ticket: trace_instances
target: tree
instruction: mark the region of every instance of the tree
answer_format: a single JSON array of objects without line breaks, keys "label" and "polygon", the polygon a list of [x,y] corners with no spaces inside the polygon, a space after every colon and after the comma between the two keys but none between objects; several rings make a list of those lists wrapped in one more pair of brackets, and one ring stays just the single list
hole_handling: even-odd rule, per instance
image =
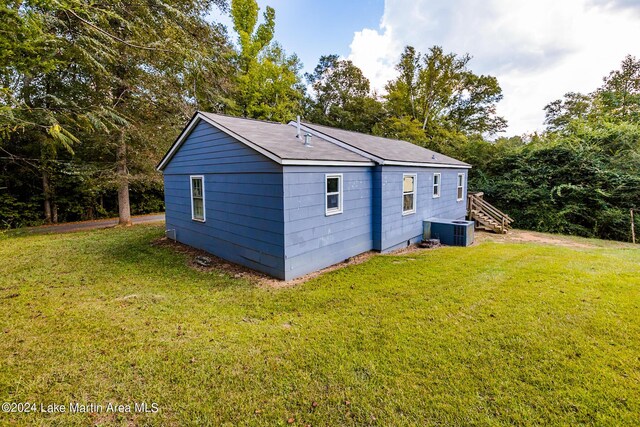
[{"label": "tree", "polygon": [[[99,93],[95,89],[95,76],[103,71],[101,62],[110,53],[107,49],[87,61],[87,42],[80,33],[70,26],[63,11],[57,8],[54,1],[28,1],[7,3],[0,9],[2,14],[9,18],[7,23],[18,31],[1,31],[0,43],[3,47],[3,60],[7,60],[0,70],[3,82],[3,96],[0,106],[0,128],[2,132],[4,151],[14,161],[22,161],[29,172],[41,174],[45,222],[56,221],[57,213],[51,176],[60,150],[70,154],[74,152],[73,146],[79,142],[78,133],[105,129],[112,124],[115,115],[101,103]],[[11,153],[6,148],[12,140],[21,144],[13,144]],[[31,160],[26,160],[24,155],[17,155],[22,150]]]},{"label": "tree", "polygon": [[549,132],[572,133],[575,126],[583,126],[587,124],[594,126],[606,123],[640,123],[640,61],[628,54],[623,60],[619,70],[612,70],[608,76],[603,78],[603,85],[590,94],[583,94],[571,92],[567,93],[563,99],[556,100],[545,106],[545,123]]},{"label": "tree", "polygon": [[383,116],[382,104],[371,93],[369,80],[363,75],[362,71],[349,60],[340,60],[338,55],[328,55],[321,57],[313,73],[307,73],[305,77],[313,89],[314,95],[313,99],[309,99],[306,115],[307,119],[313,122],[371,134],[375,125]]},{"label": "tree", "polygon": [[591,116],[593,108],[593,96],[574,92],[565,93],[564,99],[554,101],[548,104],[544,107],[545,113],[545,124],[550,131],[559,131],[567,128],[570,123],[575,120],[580,120],[587,119]]},{"label": "tree", "polygon": [[[0,45],[15,47],[10,51],[3,51],[2,55],[13,55],[2,69],[2,79],[9,84],[3,94],[0,125],[4,131],[3,145],[19,148],[12,142],[25,141],[16,134],[31,135],[28,141],[40,141],[42,158],[37,169],[42,171],[45,208],[52,189],[46,175],[52,162],[56,163],[61,146],[69,156],[74,154],[81,142],[97,146],[92,150],[84,150],[98,155],[109,175],[107,179],[117,187],[120,222],[126,225],[130,220],[129,184],[135,179],[132,167],[140,167],[140,177],[151,177],[151,158],[157,158],[167,145],[167,132],[175,135],[175,127],[191,114],[195,104],[216,105],[225,99],[226,80],[218,77],[230,75],[230,50],[220,27],[205,22],[204,15],[212,5],[225,8],[224,0],[205,1],[183,0],[172,1],[152,0],[143,3],[115,2],[102,7],[79,0],[33,0],[8,4],[1,9],[20,30],[17,36],[2,31]],[[223,88],[215,94],[202,88],[205,79],[213,89]]]},{"label": "tree", "polygon": [[235,105],[230,105],[228,109],[230,113],[253,118],[280,121],[287,121],[300,112],[304,90],[299,73],[301,65],[296,55],[288,56],[282,47],[273,41],[275,25],[275,10],[268,6],[263,15],[264,22],[257,26],[259,9],[256,0],[231,0],[231,15],[235,31],[238,35],[239,51],[237,57],[238,68],[237,75],[237,92]]},{"label": "tree", "polygon": [[409,116],[404,116],[400,117],[388,117],[377,123],[373,128],[373,134],[389,138],[407,141],[411,142],[417,145],[424,146],[428,145],[428,140],[420,122]]},{"label": "tree", "polygon": [[633,57],[626,57],[619,70],[612,71],[604,80],[603,86],[586,95],[570,92],[562,99],[551,102],[545,107],[547,132],[524,140],[502,139],[473,148],[466,158],[474,164],[474,177],[469,183],[478,190],[483,191],[492,202],[512,215],[520,227],[537,230],[621,240],[629,240],[629,209],[638,209],[640,201],[640,124],[636,120],[638,63]]},{"label": "tree", "polygon": [[467,68],[471,57],[467,55],[459,56],[453,53],[445,54],[441,47],[435,45],[425,54],[418,53],[412,46],[407,46],[404,51],[396,68],[399,72],[398,77],[387,84],[386,106],[390,115],[400,118],[407,117],[419,121],[428,138],[435,138],[444,131],[466,134],[480,133],[493,134],[504,130],[507,121],[496,115],[496,103],[502,99],[502,91],[495,77],[475,74]]},{"label": "tree", "polygon": [[624,59],[621,64],[620,70],[614,70],[608,76],[604,78],[604,84],[597,92],[597,96],[601,99],[604,110],[612,117],[618,120],[637,123],[640,123],[640,60],[628,54]]}]

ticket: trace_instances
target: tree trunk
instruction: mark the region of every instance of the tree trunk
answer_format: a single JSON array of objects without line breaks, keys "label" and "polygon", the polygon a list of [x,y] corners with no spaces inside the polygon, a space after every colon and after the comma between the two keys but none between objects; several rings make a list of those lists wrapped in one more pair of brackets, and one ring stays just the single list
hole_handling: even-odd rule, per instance
[{"label": "tree trunk", "polygon": [[50,185],[48,172],[45,170],[43,170],[42,175],[42,186],[44,198],[44,209],[45,223],[51,224],[52,220],[51,197],[51,189]]},{"label": "tree trunk", "polygon": [[121,131],[119,143],[116,152],[117,165],[118,195],[119,221],[119,225],[128,226],[132,224],[131,219],[129,193],[129,182],[126,153],[127,149],[125,135],[124,131]]}]

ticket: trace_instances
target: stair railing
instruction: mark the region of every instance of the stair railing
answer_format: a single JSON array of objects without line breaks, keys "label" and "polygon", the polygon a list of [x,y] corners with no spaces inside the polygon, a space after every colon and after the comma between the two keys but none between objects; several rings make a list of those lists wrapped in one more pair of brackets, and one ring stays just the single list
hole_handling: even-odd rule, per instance
[{"label": "stair railing", "polygon": [[499,225],[502,232],[506,232],[510,227],[510,225],[514,220],[505,213],[499,210],[487,202],[483,198],[483,193],[468,193],[468,214],[470,218],[478,219],[476,214],[483,214],[492,219],[495,223]]}]

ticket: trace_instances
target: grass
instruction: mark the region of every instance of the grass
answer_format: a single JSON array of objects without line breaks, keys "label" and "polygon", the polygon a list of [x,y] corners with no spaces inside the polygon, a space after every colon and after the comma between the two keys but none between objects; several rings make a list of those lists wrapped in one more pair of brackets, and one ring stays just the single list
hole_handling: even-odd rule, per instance
[{"label": "grass", "polygon": [[150,243],[163,234],[159,226],[139,227],[57,235],[8,237],[0,242],[0,402],[34,402],[38,405],[81,403],[158,403],[158,413],[0,413],[0,425],[288,425],[336,426],[341,425],[638,425],[640,421],[640,251],[626,247],[580,248],[488,241],[469,248],[446,248],[395,256],[377,256],[362,264],[335,271],[293,288],[273,289],[260,287],[218,272],[199,272],[187,266],[185,256]]}]

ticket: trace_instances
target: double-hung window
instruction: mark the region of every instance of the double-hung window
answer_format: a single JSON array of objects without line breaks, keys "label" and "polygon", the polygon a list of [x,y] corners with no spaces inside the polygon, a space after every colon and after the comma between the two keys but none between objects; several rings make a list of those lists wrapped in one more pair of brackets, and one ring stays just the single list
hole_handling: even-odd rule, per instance
[{"label": "double-hung window", "polygon": [[327,216],[330,215],[339,214],[343,212],[342,178],[342,174],[327,174],[325,177],[325,212]]},{"label": "double-hung window", "polygon": [[206,219],[205,209],[204,190],[204,177],[200,175],[201,176],[190,176],[191,200],[192,220],[204,222]]},{"label": "double-hung window", "polygon": [[464,174],[460,172],[457,176],[457,201],[462,201],[464,197]]},{"label": "double-hung window", "polygon": [[403,174],[403,215],[412,214],[416,212],[416,184],[417,174]]},{"label": "double-hung window", "polygon": [[433,180],[433,198],[438,198],[440,197],[441,179],[441,174],[439,173],[434,173]]}]

